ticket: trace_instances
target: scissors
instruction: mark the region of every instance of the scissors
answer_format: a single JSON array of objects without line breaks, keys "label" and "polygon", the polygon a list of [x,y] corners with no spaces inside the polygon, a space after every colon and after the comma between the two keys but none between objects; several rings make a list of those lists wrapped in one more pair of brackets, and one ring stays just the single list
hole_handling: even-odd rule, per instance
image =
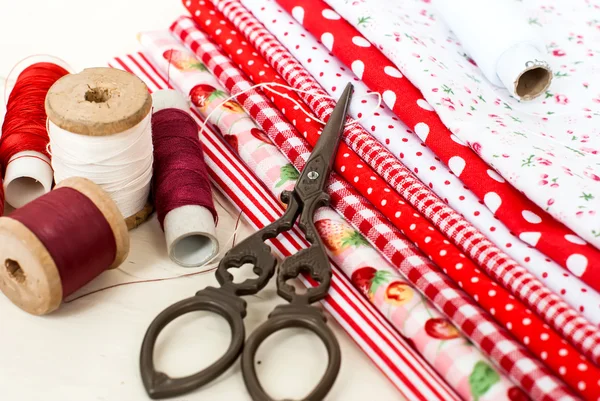
[{"label": "scissors", "polygon": [[[325,190],[342,134],[354,86],[348,83],[331,115],[293,190],[283,192],[281,198],[287,207],[282,217],[250,236],[227,252],[219,264],[215,275],[221,287],[208,287],[197,292],[194,296],[173,304],[157,316],[147,330],[141,349],[140,366],[143,383],[149,396],[154,399],[172,397],[192,391],[219,377],[241,356],[242,372],[246,386],[253,400],[267,401],[272,399],[261,386],[255,368],[255,354],[261,343],[274,332],[287,328],[304,328],[316,334],[325,345],[328,353],[328,365],[322,379],[304,400],[317,401],[323,399],[332,387],[340,368],[341,358],[339,343],[326,323],[326,318],[321,310],[310,304],[323,299],[327,295],[332,274],[329,260],[315,226],[313,218],[317,209],[329,204],[330,198]],[[232,332],[229,348],[215,363],[201,371],[185,377],[172,378],[154,368],[153,354],[157,337],[167,324],[180,316],[195,311],[209,311],[220,315],[226,319]],[[264,288],[274,274],[277,261],[265,241],[293,228],[295,221],[311,245],[282,261],[277,276],[277,294],[290,303],[277,306],[266,321],[261,325],[245,340],[245,329],[243,321],[246,314],[246,302],[240,296],[256,294]],[[307,273],[319,284],[299,295],[286,281],[297,277],[302,273]],[[253,271],[258,277],[235,283],[228,269],[239,268],[245,264],[253,264]]]}]

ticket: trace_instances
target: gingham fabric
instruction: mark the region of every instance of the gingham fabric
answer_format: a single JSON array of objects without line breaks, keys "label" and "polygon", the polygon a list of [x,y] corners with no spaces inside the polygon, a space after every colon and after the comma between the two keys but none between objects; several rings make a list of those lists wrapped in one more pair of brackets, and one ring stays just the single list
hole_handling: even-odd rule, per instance
[{"label": "gingham fabric", "polygon": [[[447,316],[516,382],[537,399],[574,399],[569,389],[549,373],[545,367],[534,359],[484,312],[480,309],[460,290],[426,259],[419,255],[417,250],[398,234],[395,228],[386,223],[377,212],[366,207],[359,197],[351,193],[349,187],[334,176],[328,189],[332,198],[332,204],[378,249],[429,299]],[[236,98],[295,166],[300,170],[308,156],[306,144],[293,133],[294,127],[272,106],[267,98],[254,90],[244,93],[253,84],[200,32],[188,32],[187,28],[193,28],[193,21],[183,19],[171,28],[198,56],[232,94],[240,95]]]},{"label": "gingham fabric", "polygon": [[[600,331],[584,319],[557,296],[550,291],[532,275],[499,249],[458,213],[441,201],[430,188],[424,185],[384,147],[366,131],[361,129],[346,130],[346,142],[354,150],[404,197],[466,253],[494,279],[533,310],[573,345],[596,363],[600,361]],[[290,54],[239,2],[226,0],[216,2],[216,5],[258,51],[283,77],[290,85],[317,94],[326,95],[312,76]],[[317,115],[322,115],[331,105],[331,101],[322,97],[301,94]]]},{"label": "gingham fabric", "polygon": [[[594,387],[595,377],[600,376],[600,371],[593,365],[582,361],[582,354],[570,345],[564,345],[561,336],[554,331],[549,329],[539,317],[531,314],[530,310],[487,276],[482,274],[473,263],[449,244],[439,232],[429,226],[424,219],[417,219],[414,215],[415,211],[407,205],[397,205],[404,202],[392,193],[376,186],[377,180],[369,180],[369,175],[361,175],[365,168],[358,168],[349,161],[350,154],[346,153],[339,159],[343,163],[335,165],[345,173],[350,173],[349,180],[355,177],[353,185],[359,189],[361,180],[366,181],[367,187],[372,185],[374,205],[413,242],[456,283],[461,283],[461,288],[480,304],[482,308],[491,313],[498,322],[557,374],[561,376],[561,369],[566,369],[567,373],[563,379],[577,388],[581,382],[592,391]],[[248,45],[242,45],[243,38],[230,23],[222,24],[223,16],[208,5],[195,8],[194,12],[199,11],[198,26],[211,31],[213,41],[227,50],[233,62],[255,79],[255,84],[265,79],[277,82],[282,79],[278,76],[273,76],[264,59],[253,55],[255,49]],[[310,141],[316,142],[318,134],[302,124],[306,116],[301,110],[294,110],[294,104],[289,102],[280,102],[281,95],[267,91],[270,98],[293,124]],[[298,25],[283,13],[277,13],[277,23],[283,25],[283,30],[277,30],[270,26],[272,33],[290,33],[278,38],[291,49],[290,41],[300,36],[290,23]],[[327,103],[318,117],[326,121],[334,106],[334,101],[324,97],[318,103]],[[319,44],[314,42],[302,43],[300,47],[311,47],[311,54],[318,54]],[[351,131],[357,130],[364,131],[361,126],[355,125],[347,129]],[[536,336],[544,337],[545,341],[530,341]],[[583,363],[584,369],[584,374],[577,368]],[[360,93],[359,83],[355,82],[356,90]],[[269,11],[269,4],[262,3],[266,6],[265,13]],[[355,102],[360,102],[360,97],[355,96]],[[221,34],[216,34],[217,29],[222,29]],[[460,270],[454,267],[460,263]],[[339,152],[351,152],[344,149]],[[212,21],[220,21],[213,25]]]},{"label": "gingham fabric", "polygon": [[[432,369],[368,302],[364,300],[361,294],[344,275],[341,267],[332,262],[333,277],[328,295],[322,302],[325,308],[372,361],[392,382],[409,401],[447,401],[460,399]],[[232,151],[224,139],[207,128],[199,133],[205,153],[205,158],[213,184],[235,205],[242,211],[250,224],[258,230],[283,215],[283,209],[279,201],[259,181],[253,173]],[[170,88],[168,82],[142,52],[122,57],[116,57],[108,63],[111,67],[125,70],[136,75],[145,82],[151,92],[156,90]],[[282,258],[291,255],[308,246],[307,240],[294,228],[269,241],[274,251]],[[199,116],[195,110],[190,110],[200,125]],[[304,279],[306,286],[315,285]]]}]

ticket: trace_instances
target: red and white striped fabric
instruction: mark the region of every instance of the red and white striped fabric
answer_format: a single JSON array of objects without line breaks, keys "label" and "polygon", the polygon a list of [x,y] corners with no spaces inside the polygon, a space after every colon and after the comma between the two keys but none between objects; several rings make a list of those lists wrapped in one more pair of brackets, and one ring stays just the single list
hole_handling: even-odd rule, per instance
[{"label": "red and white striped fabric", "polygon": [[[426,259],[374,210],[364,207],[365,203],[340,180],[333,176],[328,189],[332,197],[332,204],[343,215],[393,264],[399,268],[403,275],[455,323],[481,350],[506,371],[511,378],[537,399],[570,399],[572,395],[565,385],[551,375],[543,365],[531,357],[523,347],[516,342],[451,281]],[[253,85],[209,40],[197,31],[188,33],[183,25],[174,24],[173,30],[211,71],[232,94],[237,95],[237,99],[293,164],[301,170],[309,154],[305,142],[293,133],[295,129],[264,95],[254,90],[249,90]]]},{"label": "red and white striped fabric", "polygon": [[[596,363],[600,363],[600,331],[581,316],[560,298],[549,290],[530,273],[498,248],[458,213],[448,206],[430,189],[413,176],[411,172],[394,156],[365,130],[347,130],[346,142],[355,151],[406,199],[476,262],[495,280],[533,310],[575,347]],[[256,49],[283,77],[292,86],[320,95],[327,96],[319,84],[276,38],[257,21],[255,17],[242,6],[239,1],[223,0],[214,0],[215,5],[243,34]],[[316,113],[332,106],[329,99],[305,94],[300,94]],[[279,19],[284,17],[278,13]]]},{"label": "red and white striped fabric", "polygon": [[[333,265],[333,276],[329,296],[322,302],[326,309],[365,353],[408,400],[456,400],[460,399],[435,372],[364,298],[341,272],[337,266]],[[211,179],[217,188],[234,204],[243,212],[246,218],[255,228],[260,229],[282,215],[283,210],[281,205],[257,179],[253,173],[238,158],[220,136],[207,129],[200,134]],[[170,87],[167,82],[142,53],[111,59],[110,66],[128,71],[140,77],[152,91]],[[270,242],[277,254],[283,257],[288,256],[309,245],[306,241],[295,229],[283,234]]]}]

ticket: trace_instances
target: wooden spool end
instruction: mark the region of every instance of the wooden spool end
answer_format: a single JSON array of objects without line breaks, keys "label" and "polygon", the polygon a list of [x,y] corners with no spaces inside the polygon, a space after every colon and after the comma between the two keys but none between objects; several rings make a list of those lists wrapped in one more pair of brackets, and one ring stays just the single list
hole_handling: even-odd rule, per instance
[{"label": "wooden spool end", "polygon": [[[34,315],[45,315],[57,309],[63,300],[63,290],[59,271],[51,255],[43,244],[32,231],[20,222],[9,217],[0,217],[0,290],[16,305],[23,310]],[[129,236],[125,222],[116,205],[101,188],[87,179],[79,178],[68,178],[56,187],[70,187],[84,195],[93,202],[104,216],[112,229],[116,243],[116,254],[115,259],[110,268],[116,268],[125,260],[129,251]]]},{"label": "wooden spool end", "polygon": [[125,71],[109,68],[88,68],[77,74],[69,74],[56,81],[47,94],[45,102],[45,107],[48,118],[56,125],[66,131],[78,134],[92,136],[104,136],[117,134],[132,128],[141,122],[150,112],[152,105],[152,100],[147,87],[139,78]]},{"label": "wooden spool end", "polygon": [[[105,136],[118,134],[132,128],[138,124],[151,112],[152,104],[152,98],[145,83],[134,75],[125,71],[111,68],[99,68],[87,68],[80,73],[67,75],[59,79],[50,89],[46,97],[45,104],[46,113],[50,121],[61,129],[77,134],[89,136]],[[125,216],[130,230],[145,222],[153,210],[153,207],[149,201],[143,209],[131,216]]]}]

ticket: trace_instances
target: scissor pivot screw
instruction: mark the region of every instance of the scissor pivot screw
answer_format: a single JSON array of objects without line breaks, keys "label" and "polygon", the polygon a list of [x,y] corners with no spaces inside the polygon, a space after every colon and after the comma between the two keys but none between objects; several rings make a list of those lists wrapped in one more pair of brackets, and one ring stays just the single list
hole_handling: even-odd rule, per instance
[{"label": "scissor pivot screw", "polygon": [[318,179],[319,175],[316,171],[310,171],[309,173],[308,171],[307,177],[312,180]]}]

